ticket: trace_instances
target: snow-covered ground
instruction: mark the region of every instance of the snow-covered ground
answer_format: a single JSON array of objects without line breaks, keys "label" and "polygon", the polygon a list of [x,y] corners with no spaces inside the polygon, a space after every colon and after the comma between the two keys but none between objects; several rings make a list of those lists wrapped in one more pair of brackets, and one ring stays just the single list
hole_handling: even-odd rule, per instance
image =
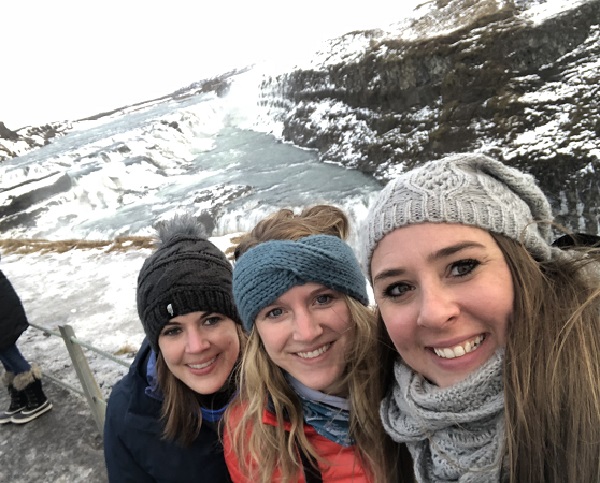
[{"label": "snow-covered ground", "polygon": [[[58,333],[58,326],[67,324],[73,327],[76,338],[104,351],[115,355],[125,363],[130,364],[144,336],[143,329],[137,313],[135,293],[138,274],[145,258],[152,253],[152,249],[137,249],[109,252],[105,249],[74,249],[62,253],[52,252],[23,254],[1,253],[0,268],[10,280],[22,301],[30,322]],[[60,337],[47,335],[31,326],[17,341],[17,345],[28,361],[39,363],[44,372],[76,388],[80,386],[65,345]],[[127,368],[95,352],[84,349],[91,369],[105,397],[109,395],[111,386],[126,372]],[[210,238],[220,249],[225,250],[231,245],[230,236]]]},{"label": "snow-covered ground", "polygon": [[[61,253],[54,252],[14,253],[1,253],[0,268],[10,280],[21,299],[30,321],[34,324],[58,332],[58,325],[69,325],[73,327],[76,338],[106,352],[114,355],[127,364],[131,362],[144,337],[144,332],[136,308],[136,296],[137,277],[144,261],[152,252],[151,248],[134,249],[123,251],[109,251],[105,248],[95,249],[74,249]],[[63,340],[57,336],[49,336],[31,326],[17,341],[17,345],[28,361],[39,363],[44,372],[76,388],[80,385]],[[126,367],[93,351],[84,348],[90,366],[105,398],[109,397],[111,386],[128,371]],[[232,245],[232,240],[238,233],[225,236],[212,237],[211,241],[224,252]],[[369,290],[371,302],[373,293]]]}]

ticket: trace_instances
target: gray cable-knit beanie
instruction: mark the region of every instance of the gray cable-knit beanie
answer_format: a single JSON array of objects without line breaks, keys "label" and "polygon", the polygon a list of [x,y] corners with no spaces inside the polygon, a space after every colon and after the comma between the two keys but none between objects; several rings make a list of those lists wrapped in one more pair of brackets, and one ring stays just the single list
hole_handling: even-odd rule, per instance
[{"label": "gray cable-knit beanie", "polygon": [[552,234],[551,225],[553,218],[549,203],[532,176],[505,165],[501,162],[480,154],[457,154],[424,164],[391,180],[370,207],[363,236],[364,259],[369,273],[372,255],[378,243],[385,235],[405,225],[428,222],[439,223],[455,223],[475,226],[491,232],[504,235],[523,244],[535,259],[542,261],[550,259]]},{"label": "gray cable-knit beanie", "polygon": [[158,339],[161,330],[172,318],[196,311],[207,311],[221,313],[237,323],[241,323],[233,301],[232,290],[232,266],[222,251],[205,238],[202,226],[190,215],[175,217],[159,227],[158,234],[160,245],[154,253],[146,259],[138,276],[137,299],[138,312],[148,340],[153,350],[158,353]]}]

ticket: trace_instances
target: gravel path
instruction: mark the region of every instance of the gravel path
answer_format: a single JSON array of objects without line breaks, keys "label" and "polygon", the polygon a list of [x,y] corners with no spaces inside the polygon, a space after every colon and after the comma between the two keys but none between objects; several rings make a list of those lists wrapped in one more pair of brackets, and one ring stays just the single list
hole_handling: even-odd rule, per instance
[{"label": "gravel path", "polygon": [[[44,391],[53,403],[53,409],[31,422],[24,425],[7,424],[0,426],[0,481],[16,483],[107,483],[107,479],[103,455],[102,440],[85,399],[81,396],[64,389],[48,379],[43,379]],[[9,407],[9,396],[3,385],[0,389],[0,408],[5,409]]]}]

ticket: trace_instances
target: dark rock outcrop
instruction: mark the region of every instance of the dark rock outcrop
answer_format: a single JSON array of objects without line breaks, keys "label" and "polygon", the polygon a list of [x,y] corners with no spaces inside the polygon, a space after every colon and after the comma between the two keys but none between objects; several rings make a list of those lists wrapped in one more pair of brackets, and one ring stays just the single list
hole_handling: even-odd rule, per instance
[{"label": "dark rock outcrop", "polygon": [[17,186],[13,188],[0,191],[0,232],[20,224],[27,224],[29,220],[33,221],[37,213],[35,208],[31,211],[29,210],[38,203],[47,199],[58,193],[69,191],[72,187],[72,181],[68,174],[62,173],[54,173],[42,178],[29,180],[28,182]]},{"label": "dark rock outcrop", "polygon": [[0,121],[0,162],[23,155],[32,150],[49,144],[54,138],[62,136],[68,133],[73,128],[70,122],[54,122],[39,126],[26,127],[13,131],[5,127],[4,123]]},{"label": "dark rock outcrop", "polygon": [[18,133],[7,128],[6,127],[3,122],[0,121],[0,138],[7,140],[13,141],[17,141],[19,137]]},{"label": "dark rock outcrop", "polygon": [[450,152],[475,151],[483,152],[532,173],[551,199],[559,221],[575,231],[599,232],[600,171],[600,72],[597,68],[600,57],[600,0],[591,0],[541,20],[531,12],[538,2],[508,2],[456,0],[439,3],[435,14],[416,19],[408,28],[426,34],[413,40],[391,37],[377,31],[363,32],[366,48],[357,56],[265,80],[263,84],[264,102],[282,110],[285,139],[301,146],[318,149],[323,160],[337,162],[373,175],[383,182],[395,173]]}]

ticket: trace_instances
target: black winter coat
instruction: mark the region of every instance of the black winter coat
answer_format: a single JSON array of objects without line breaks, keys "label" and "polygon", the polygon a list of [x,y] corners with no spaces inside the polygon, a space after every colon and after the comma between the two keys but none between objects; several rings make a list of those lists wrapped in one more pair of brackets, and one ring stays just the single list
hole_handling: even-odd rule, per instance
[{"label": "black winter coat", "polygon": [[148,385],[146,374],[147,362],[152,350],[145,340],[130,368],[128,374],[113,387],[107,406],[104,430],[104,455],[110,483],[143,483],[147,482],[198,483],[227,483],[231,482],[225,463],[222,445],[214,428],[204,423],[199,435],[191,446],[183,447],[174,442],[161,439],[162,425],[160,418],[161,401],[145,394],[145,389]]},{"label": "black winter coat", "polygon": [[0,269],[0,351],[14,345],[20,336],[28,327],[28,321],[21,301],[11,283],[6,277]]}]

